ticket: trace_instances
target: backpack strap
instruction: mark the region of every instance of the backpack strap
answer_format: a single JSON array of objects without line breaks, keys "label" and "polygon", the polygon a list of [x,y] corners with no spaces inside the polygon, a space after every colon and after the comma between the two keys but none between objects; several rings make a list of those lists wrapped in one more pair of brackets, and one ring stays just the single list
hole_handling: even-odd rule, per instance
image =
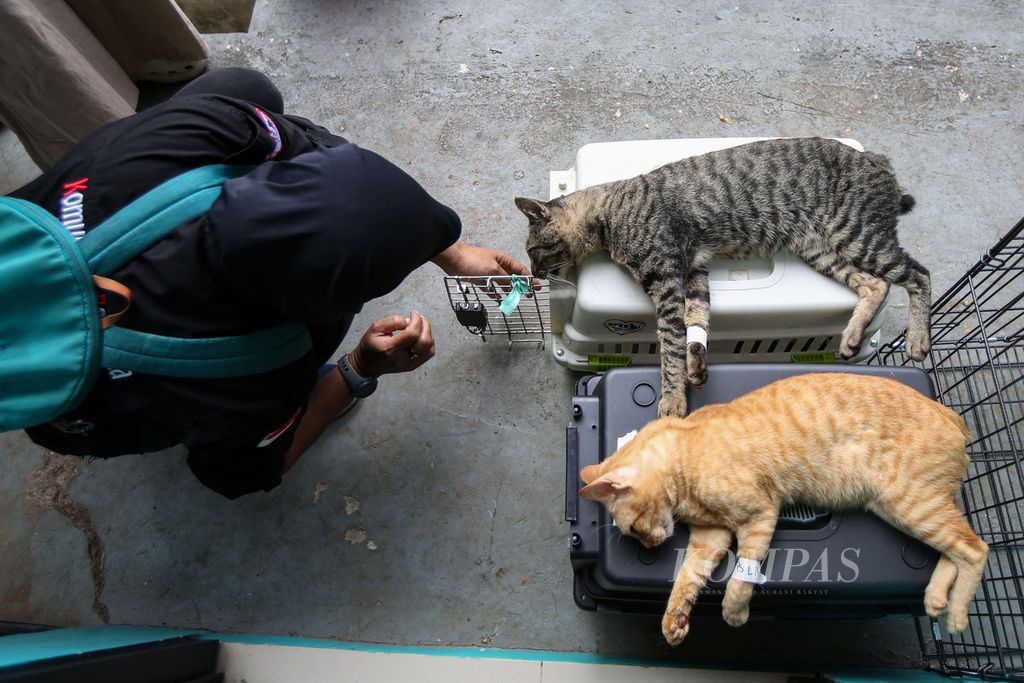
[{"label": "backpack strap", "polygon": [[244,175],[251,170],[252,166],[211,165],[194,169],[169,180],[142,195],[118,211],[83,237],[78,243],[95,275],[108,276],[181,225],[205,213],[220,195],[224,181]]},{"label": "backpack strap", "polygon": [[[197,339],[167,337],[113,326],[103,332],[102,366],[159,375],[195,378],[224,378],[262,373],[280,367],[299,358],[312,348],[312,341],[305,326],[289,322],[270,329],[240,336]],[[149,191],[121,209],[87,234],[78,243],[93,272],[100,276],[108,276],[184,223],[205,213],[220,195],[224,181],[244,175],[251,170],[250,166],[211,165],[195,169],[178,176]]]},{"label": "backpack strap", "polygon": [[303,325],[287,324],[245,335],[230,337],[187,339],[167,337],[114,326],[103,332],[102,367],[138,371],[150,374],[191,378],[224,378],[258,374],[281,367],[305,354],[313,346],[308,331]]}]

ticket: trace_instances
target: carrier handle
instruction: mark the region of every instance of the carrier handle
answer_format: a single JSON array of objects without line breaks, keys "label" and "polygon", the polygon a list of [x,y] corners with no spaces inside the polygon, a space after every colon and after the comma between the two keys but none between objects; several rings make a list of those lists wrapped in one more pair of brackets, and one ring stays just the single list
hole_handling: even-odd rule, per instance
[{"label": "carrier handle", "polygon": [[577,426],[571,425],[566,428],[566,464],[565,487],[565,520],[569,522],[576,522],[578,518],[578,492],[577,488],[579,467],[579,444]]}]

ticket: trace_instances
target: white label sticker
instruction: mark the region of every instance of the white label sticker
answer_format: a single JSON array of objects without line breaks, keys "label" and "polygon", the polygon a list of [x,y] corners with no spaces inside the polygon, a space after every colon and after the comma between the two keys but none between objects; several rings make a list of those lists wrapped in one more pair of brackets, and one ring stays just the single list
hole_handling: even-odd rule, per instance
[{"label": "white label sticker", "polygon": [[739,557],[736,562],[735,568],[731,578],[748,583],[763,584],[767,581],[767,577],[761,573],[761,563],[757,560]]},{"label": "white label sticker", "polygon": [[635,438],[637,434],[637,430],[634,429],[630,432],[617,438],[617,448],[616,450],[620,449]]},{"label": "white label sticker", "polygon": [[686,339],[687,343],[697,343],[707,348],[708,333],[704,328],[697,326],[688,326],[686,329]]}]

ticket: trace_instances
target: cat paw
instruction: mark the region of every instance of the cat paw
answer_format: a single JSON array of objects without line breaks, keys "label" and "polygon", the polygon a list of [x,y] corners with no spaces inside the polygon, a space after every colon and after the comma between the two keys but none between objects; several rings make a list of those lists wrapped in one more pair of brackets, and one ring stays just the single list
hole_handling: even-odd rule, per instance
[{"label": "cat paw", "polygon": [[659,417],[673,416],[678,417],[685,417],[687,410],[687,406],[685,397],[681,399],[677,397],[663,396],[659,403],[658,413]]},{"label": "cat paw", "polygon": [[749,603],[731,604],[723,601],[723,605],[722,612],[724,621],[730,626],[737,627],[746,624],[749,619]]},{"label": "cat paw", "polygon": [[946,615],[946,628],[949,633],[953,634],[963,632],[968,627],[968,614],[966,610],[949,610]]},{"label": "cat paw", "polygon": [[924,603],[926,614],[931,617],[936,618],[946,613],[948,602],[947,596],[940,595],[938,591],[925,592]]},{"label": "cat paw", "polygon": [[707,379],[707,367],[706,356],[707,350],[704,345],[696,342],[690,342],[687,346],[687,377],[688,383],[692,386],[700,386],[706,383]]},{"label": "cat paw", "polygon": [[849,330],[844,331],[840,344],[839,354],[842,359],[848,360],[854,357],[860,352],[863,341],[863,330],[858,330],[851,331]]},{"label": "cat paw", "polygon": [[731,578],[728,583],[722,603],[722,612],[724,621],[731,626],[742,626],[748,621],[750,601],[754,590],[753,584]]},{"label": "cat paw", "polygon": [[930,351],[931,345],[930,336],[927,332],[921,333],[913,332],[915,333],[908,332],[905,344],[906,355],[915,361],[923,361]]},{"label": "cat paw", "polygon": [[677,646],[684,640],[688,633],[689,629],[689,618],[687,613],[679,609],[666,611],[662,623],[662,633],[668,643],[673,646]]}]

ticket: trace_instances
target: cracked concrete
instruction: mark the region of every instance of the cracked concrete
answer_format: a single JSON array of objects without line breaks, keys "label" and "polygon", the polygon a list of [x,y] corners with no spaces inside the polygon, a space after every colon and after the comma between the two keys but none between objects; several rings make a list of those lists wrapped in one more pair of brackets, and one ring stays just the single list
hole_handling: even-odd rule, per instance
[{"label": "cracked concrete", "polygon": [[[19,434],[0,436],[6,468],[0,479],[0,618],[63,624],[101,623],[93,601],[99,594],[113,623],[300,635],[402,644],[484,645],[677,658],[697,663],[914,665],[919,655],[916,634],[908,620],[752,623],[738,631],[710,620],[675,652],[664,648],[655,618],[578,611],[573,603],[562,513],[565,427],[574,376],[555,365],[546,353],[483,343],[455,324],[436,270],[427,266],[387,297],[369,304],[354,325],[415,308],[432,319],[439,355],[413,375],[387,377],[358,413],[334,426],[273,492],[229,502],[204,489],[189,476],[182,449],[81,464],[74,479]],[[818,135],[851,137],[890,157],[901,181],[919,202],[899,227],[904,246],[932,271],[936,294],[944,290],[1019,218],[1024,198],[1021,103],[1024,9],[1016,2],[936,3],[670,2],[511,3],[260,0],[250,33],[208,36],[213,65],[261,68],[278,83],[292,112],[312,118],[393,160],[463,216],[467,241],[500,247],[522,257],[527,225],[510,199],[547,193],[549,171],[571,167],[576,149],[589,142],[711,136]],[[65,511],[86,510],[103,551],[99,553],[69,517],[30,503],[24,484],[34,469],[61,484]],[[0,133],[0,192],[30,181],[36,172],[9,133]],[[894,336],[904,324],[905,309],[898,309],[882,331]],[[91,567],[98,556],[106,576],[98,595]],[[366,531],[364,542],[351,545],[344,538],[352,527]]]},{"label": "cracked concrete", "polygon": [[68,490],[72,480],[78,475],[83,462],[81,458],[62,455],[49,451],[45,451],[42,464],[27,476],[25,488],[25,497],[31,503],[44,510],[51,509],[66,518],[69,523],[83,534],[86,542],[86,549],[93,585],[93,597],[92,604],[94,612],[105,624],[110,622],[109,610],[103,600],[104,580],[104,548],[103,543],[93,523],[92,517],[87,507],[71,498]]},{"label": "cracked concrete", "polygon": [[0,508],[4,511],[5,521],[0,538],[0,593],[4,598],[3,619],[33,623],[78,625],[109,622],[109,611],[104,601],[104,546],[88,508],[72,498],[68,489],[83,465],[82,459],[58,455],[31,445],[22,434],[17,442],[12,435],[4,437],[7,442],[12,442],[18,462],[5,473],[5,485],[0,493]]}]

